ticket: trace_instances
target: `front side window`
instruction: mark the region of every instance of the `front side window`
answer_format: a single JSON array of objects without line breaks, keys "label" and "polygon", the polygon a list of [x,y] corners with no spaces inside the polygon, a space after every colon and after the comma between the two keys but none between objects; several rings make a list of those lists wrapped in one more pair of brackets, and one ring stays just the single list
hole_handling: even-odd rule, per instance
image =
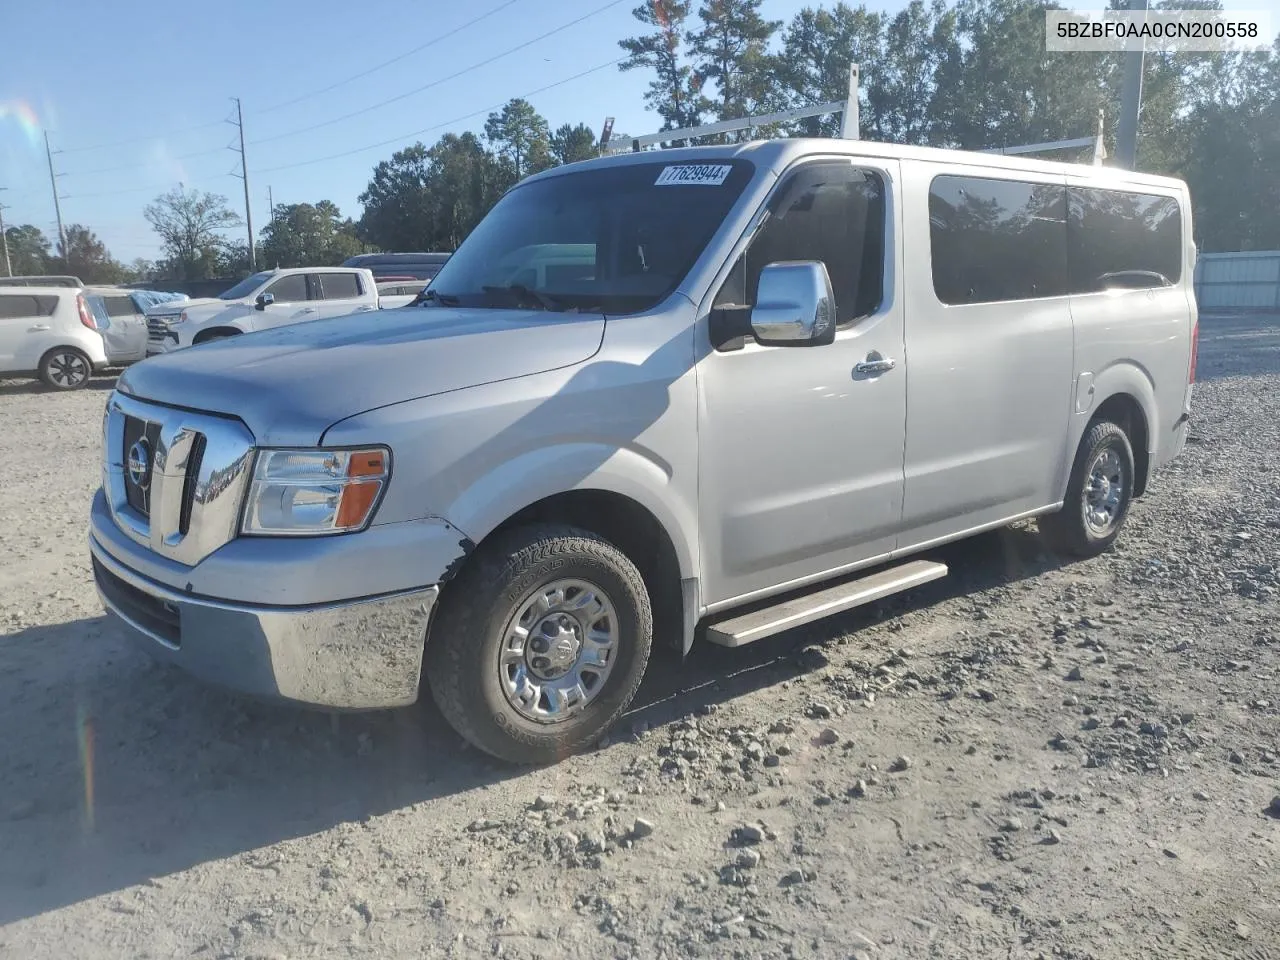
[{"label": "front side window", "polygon": [[753,165],[739,159],[699,163],[647,162],[615,165],[539,179],[515,187],[500,200],[431,281],[432,301],[449,305],[595,311],[619,314],[640,312],[655,306],[677,288],[733,207],[753,175]]},{"label": "front side window", "polygon": [[765,219],[716,297],[714,306],[751,306],[755,303],[761,270],[770,263],[799,260],[824,262],[830,278],[836,306],[838,325],[846,325],[875,311],[882,303],[886,222],[884,181],[878,173],[859,168],[847,161],[824,161],[804,165],[772,196]]},{"label": "front side window", "polygon": [[946,175],[934,178],[929,193],[931,267],[935,292],[940,302],[951,305],[1023,300],[1061,296],[1067,292],[1066,190],[1063,185]]},{"label": "front side window", "polygon": [[276,303],[290,303],[308,300],[307,277],[303,274],[295,274],[281,278],[269,286],[264,292],[272,294]]},{"label": "front side window", "polygon": [[1070,187],[1068,193],[1070,216],[1068,253],[1072,293],[1086,293],[1112,289],[1142,289],[1178,284],[1182,270],[1182,225],[1178,201],[1174,198],[1115,190]]},{"label": "front side window", "polygon": [[323,299],[328,300],[358,298],[361,294],[360,284],[357,275],[353,274],[332,273],[319,275],[320,279]]}]

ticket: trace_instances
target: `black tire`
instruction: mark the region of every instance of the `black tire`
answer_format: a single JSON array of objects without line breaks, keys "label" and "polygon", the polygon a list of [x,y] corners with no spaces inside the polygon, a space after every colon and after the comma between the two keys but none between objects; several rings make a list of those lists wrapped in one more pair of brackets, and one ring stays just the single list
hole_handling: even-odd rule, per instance
[{"label": "black tire", "polygon": [[[514,530],[478,550],[457,577],[445,587],[425,651],[424,670],[433,699],[449,724],[466,740],[493,756],[512,763],[545,764],[560,760],[596,743],[629,705],[641,682],[650,654],[653,630],[650,600],[638,569],[620,549],[591,532],[563,525],[540,524]],[[509,701],[499,660],[505,648],[506,626],[540,589],[564,580],[580,580],[604,592],[616,618],[616,640],[608,671],[583,708],[561,720],[546,723],[524,715]]]},{"label": "black tire", "polygon": [[41,360],[38,369],[39,378],[50,389],[64,392],[81,389],[87,385],[92,376],[93,368],[91,361],[82,351],[73,347],[57,347],[47,352]]},{"label": "black tire", "polygon": [[[1076,455],[1063,506],[1059,512],[1041,517],[1038,522],[1041,533],[1050,547],[1060,554],[1083,558],[1096,556],[1106,551],[1120,534],[1132,501],[1135,477],[1134,458],[1129,439],[1120,426],[1108,421],[1100,421],[1093,424],[1082,439]],[[1086,490],[1094,467],[1107,451],[1112,453],[1118,462],[1119,472],[1108,479],[1107,489],[1118,489],[1118,500],[1106,526],[1090,521]]]}]

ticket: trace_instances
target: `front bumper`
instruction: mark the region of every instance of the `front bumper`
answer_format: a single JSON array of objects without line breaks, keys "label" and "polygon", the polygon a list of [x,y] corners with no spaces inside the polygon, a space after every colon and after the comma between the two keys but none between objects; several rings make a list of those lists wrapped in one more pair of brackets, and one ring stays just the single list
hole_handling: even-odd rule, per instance
[{"label": "front bumper", "polygon": [[377,709],[409,705],[417,700],[425,637],[439,588],[435,586],[335,603],[297,607],[237,604],[184,594],[136,573],[114,559],[90,536],[90,545],[96,589],[105,608],[123,625],[123,632],[157,658],[173,663],[202,680],[251,695],[340,710]]}]

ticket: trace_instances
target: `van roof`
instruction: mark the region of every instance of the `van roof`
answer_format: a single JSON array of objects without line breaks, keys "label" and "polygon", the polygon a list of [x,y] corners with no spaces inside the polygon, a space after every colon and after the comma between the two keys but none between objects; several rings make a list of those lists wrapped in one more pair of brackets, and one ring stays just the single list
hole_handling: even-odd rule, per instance
[{"label": "van roof", "polygon": [[671,163],[725,159],[743,159],[779,173],[794,161],[815,153],[895,159],[907,159],[952,165],[962,164],[1000,170],[1091,178],[1106,183],[1185,188],[1185,183],[1179,179],[1118,168],[963,150],[836,138],[777,138],[732,145],[672,148],[611,155],[553,168],[528,178],[536,179],[589,169],[636,163]]}]

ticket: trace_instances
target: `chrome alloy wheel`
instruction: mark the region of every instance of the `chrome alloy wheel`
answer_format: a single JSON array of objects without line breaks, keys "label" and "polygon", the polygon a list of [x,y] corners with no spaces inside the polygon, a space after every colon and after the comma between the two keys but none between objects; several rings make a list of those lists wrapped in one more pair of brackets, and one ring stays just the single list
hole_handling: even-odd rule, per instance
[{"label": "chrome alloy wheel", "polygon": [[64,388],[72,388],[80,385],[89,379],[90,371],[84,359],[77,353],[69,351],[54,354],[49,360],[48,366],[50,379],[58,386]]},{"label": "chrome alloy wheel", "polygon": [[1086,525],[1095,536],[1102,537],[1107,535],[1116,524],[1122,510],[1126,481],[1124,464],[1118,452],[1111,447],[1106,447],[1098,453],[1090,467],[1087,481],[1082,492],[1082,504]]},{"label": "chrome alloy wheel", "polygon": [[580,712],[600,694],[618,656],[619,622],[610,599],[600,588],[585,581],[564,579],[540,587],[524,600],[505,626],[499,665],[501,686],[510,705],[524,717],[542,723],[558,723]]}]

